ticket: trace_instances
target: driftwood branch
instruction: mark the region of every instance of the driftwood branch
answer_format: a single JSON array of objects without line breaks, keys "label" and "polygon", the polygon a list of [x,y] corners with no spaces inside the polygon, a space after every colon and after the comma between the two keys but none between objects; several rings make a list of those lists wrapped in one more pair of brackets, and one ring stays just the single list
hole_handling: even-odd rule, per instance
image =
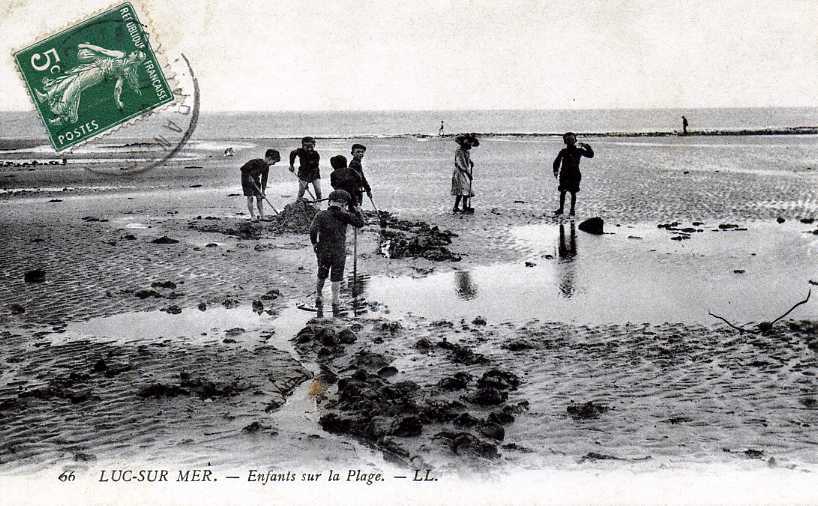
[{"label": "driftwood branch", "polygon": [[771,325],[782,319],[792,312],[795,308],[801,305],[806,303],[809,299],[811,294],[811,289],[810,289],[805,299],[795,304],[795,305],[782,315],[777,318],[771,322],[770,323]]},{"label": "driftwood branch", "polygon": [[723,317],[712,313],[712,312],[707,313],[711,316],[721,320],[725,322],[726,324],[742,333],[745,332],[755,333],[755,331],[754,331],[737,326],[732,323]]},{"label": "driftwood branch", "polygon": [[775,323],[789,315],[795,308],[808,302],[811,295],[811,290],[809,290],[805,299],[793,305],[790,309],[780,316],[770,322],[762,322],[757,326],[758,330],[752,330],[743,328],[732,323],[723,317],[710,312],[707,313],[713,317],[721,320],[731,327],[737,330],[741,333],[745,332],[756,333],[769,331]]}]

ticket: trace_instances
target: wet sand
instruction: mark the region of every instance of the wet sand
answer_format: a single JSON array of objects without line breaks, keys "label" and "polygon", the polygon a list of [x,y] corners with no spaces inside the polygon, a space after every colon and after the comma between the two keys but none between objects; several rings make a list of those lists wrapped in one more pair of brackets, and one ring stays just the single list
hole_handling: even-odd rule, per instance
[{"label": "wet sand", "polygon": [[[591,139],[598,157],[584,162],[578,221],[595,215],[605,219],[606,236],[588,235],[551,215],[557,199],[549,163],[561,144],[550,138],[490,138],[476,150],[474,216],[451,215],[448,189],[453,143],[434,139],[370,139],[365,166],[379,208],[403,220],[420,221],[455,234],[446,247],[460,259],[384,258],[382,236],[373,213],[358,240],[359,293],[366,301],[351,309],[352,282],[346,283],[347,316],[332,322],[295,308],[311,301],[315,268],[308,237],[270,224],[248,225],[236,175],[240,164],[271,146],[285,153],[292,140],[256,146],[250,141],[194,144],[183,159],[139,176],[121,177],[115,162],[93,162],[111,174],[90,174],[79,161],[64,166],[0,167],[0,204],[3,280],[0,290],[0,416],[0,470],[21,474],[56,468],[90,468],[112,460],[195,464],[295,466],[316,462],[423,467],[470,473],[493,469],[685,469],[703,465],[814,470],[816,463],[818,311],[815,296],[766,334],[740,333],[707,314],[709,310],[749,329],[784,313],[818,281],[815,267],[818,143],[812,136]],[[385,421],[365,426],[326,423],[370,415],[350,391],[392,395]],[[295,196],[295,178],[279,164],[271,169],[269,196],[279,211]],[[347,344],[313,331],[311,340],[298,341],[299,331],[308,326],[354,332],[356,340]],[[346,151],[348,140],[323,140],[317,149],[324,155]],[[483,378],[492,369],[518,378],[502,387]],[[43,282],[25,282],[26,272],[42,269]],[[223,158],[221,148],[237,145],[235,158]],[[411,410],[434,406],[412,421]],[[179,242],[154,243],[164,236]]]}]

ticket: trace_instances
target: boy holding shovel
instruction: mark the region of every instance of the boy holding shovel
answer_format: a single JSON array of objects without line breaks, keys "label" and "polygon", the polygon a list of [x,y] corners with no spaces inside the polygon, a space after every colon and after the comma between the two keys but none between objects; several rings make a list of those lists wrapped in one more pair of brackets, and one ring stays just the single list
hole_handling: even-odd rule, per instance
[{"label": "boy holding shovel", "polygon": [[310,239],[317,257],[318,268],[316,290],[316,309],[321,311],[323,304],[322,292],[325,282],[328,276],[331,282],[333,315],[337,315],[339,311],[339,300],[340,284],[343,278],[346,255],[346,235],[347,225],[351,225],[356,228],[362,227],[364,223],[359,211],[355,209],[350,213],[343,209],[351,202],[352,196],[345,190],[334,190],[328,195],[328,209],[319,212],[315,217],[310,227]]},{"label": "boy holding shovel", "polygon": [[264,198],[268,176],[270,166],[280,161],[280,156],[279,152],[273,149],[268,149],[265,153],[264,159],[254,159],[247,162],[240,168],[242,189],[247,199],[247,205],[250,215],[250,220],[257,220],[254,210],[253,201],[253,197],[255,197],[260,219],[264,219],[264,215],[262,199]]}]

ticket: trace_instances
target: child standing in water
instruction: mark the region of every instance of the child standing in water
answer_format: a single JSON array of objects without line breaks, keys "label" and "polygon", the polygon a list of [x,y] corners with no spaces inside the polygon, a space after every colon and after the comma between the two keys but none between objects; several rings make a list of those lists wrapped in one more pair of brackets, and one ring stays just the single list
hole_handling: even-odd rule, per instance
[{"label": "child standing in water", "polygon": [[339,309],[339,302],[340,284],[343,278],[346,255],[346,238],[347,224],[360,229],[363,225],[363,220],[356,207],[352,212],[348,212],[343,209],[352,201],[352,196],[344,190],[335,190],[330,193],[328,198],[329,204],[327,209],[320,212],[316,215],[310,227],[310,239],[316,254],[318,266],[316,293],[316,309],[322,310],[323,299],[322,294],[325,281],[329,276],[331,283],[333,314],[337,314]]},{"label": "child standing in water", "polygon": [[[457,213],[471,214],[474,213],[474,209],[470,207],[470,198],[475,195],[472,188],[473,176],[473,163],[470,158],[470,149],[479,145],[479,141],[475,134],[463,134],[456,136],[455,141],[459,146],[455,153],[455,165],[452,177],[452,184],[451,193],[455,198],[454,206],[452,212]],[[462,200],[462,210],[457,207]]]},{"label": "child standing in water", "polygon": [[579,169],[580,159],[583,156],[593,159],[594,153],[590,145],[586,143],[576,143],[576,134],[572,132],[566,132],[563,137],[566,147],[561,150],[553,163],[553,169],[554,175],[559,181],[558,189],[560,193],[559,202],[559,208],[553,213],[556,215],[562,215],[564,211],[565,193],[571,192],[571,206],[569,216],[575,216],[576,193],[580,191],[581,174]]}]

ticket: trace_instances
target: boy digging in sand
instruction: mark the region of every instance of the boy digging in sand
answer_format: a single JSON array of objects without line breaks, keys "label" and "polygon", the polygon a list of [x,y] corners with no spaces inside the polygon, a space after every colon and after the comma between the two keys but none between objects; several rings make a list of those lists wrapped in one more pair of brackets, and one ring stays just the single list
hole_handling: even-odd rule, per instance
[{"label": "boy digging in sand", "polygon": [[315,191],[315,200],[321,200],[320,172],[319,169],[320,155],[315,149],[315,138],[307,136],[302,139],[302,147],[291,151],[289,157],[289,170],[295,173],[294,162],[297,156],[299,159],[299,167],[297,173],[299,181],[299,189],[296,201],[301,200],[310,183],[312,184]]},{"label": "boy digging in sand", "polygon": [[553,213],[556,215],[562,215],[564,211],[565,193],[571,192],[571,206],[569,216],[575,216],[576,193],[580,190],[579,186],[581,179],[581,174],[579,168],[580,158],[584,156],[589,158],[593,158],[594,154],[590,146],[585,143],[576,144],[576,135],[572,132],[566,132],[563,136],[566,147],[561,150],[553,163],[553,169],[554,175],[559,181],[558,189],[560,193],[559,208]]},{"label": "boy digging in sand", "polygon": [[270,166],[280,161],[280,157],[279,152],[273,149],[268,149],[265,153],[264,159],[254,159],[247,162],[240,168],[241,174],[241,181],[243,193],[247,198],[247,204],[251,220],[256,220],[253,203],[253,197],[255,197],[260,219],[264,219],[264,215],[262,199],[264,198],[268,176]]},{"label": "boy digging in sand", "polygon": [[343,190],[335,190],[330,193],[328,199],[328,208],[318,213],[315,217],[310,227],[310,239],[317,257],[318,268],[316,290],[316,308],[321,314],[323,305],[323,299],[322,294],[325,281],[330,276],[331,283],[333,315],[337,315],[339,311],[339,298],[340,284],[343,279],[343,275],[346,256],[346,236],[347,224],[359,228],[363,226],[363,220],[357,209],[351,213],[342,209],[349,204],[352,198],[349,193]]}]

